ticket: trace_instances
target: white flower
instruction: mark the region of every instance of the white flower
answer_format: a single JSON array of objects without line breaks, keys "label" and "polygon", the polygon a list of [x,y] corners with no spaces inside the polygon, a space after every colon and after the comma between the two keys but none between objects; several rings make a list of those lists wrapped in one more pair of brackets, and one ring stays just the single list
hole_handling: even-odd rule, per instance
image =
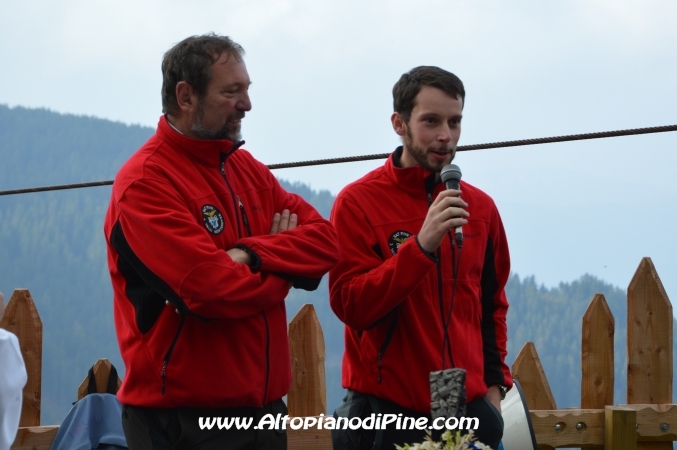
[{"label": "white flower", "polygon": [[397,450],[491,450],[490,447],[477,441],[472,431],[465,435],[461,436],[460,431],[456,431],[453,435],[449,429],[441,435],[442,442],[437,442],[433,441],[430,432],[426,432],[426,436],[423,443],[407,444],[403,446],[395,446]]}]

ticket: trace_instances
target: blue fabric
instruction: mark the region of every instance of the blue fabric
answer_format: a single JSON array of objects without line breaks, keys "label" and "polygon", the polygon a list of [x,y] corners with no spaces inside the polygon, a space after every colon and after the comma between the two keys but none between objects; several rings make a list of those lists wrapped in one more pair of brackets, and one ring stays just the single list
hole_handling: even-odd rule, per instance
[{"label": "blue fabric", "polygon": [[61,425],[50,450],[83,450],[100,449],[111,450],[128,449],[122,426],[122,406],[118,401],[115,395],[109,394],[89,394],[75,404],[71,409]]}]

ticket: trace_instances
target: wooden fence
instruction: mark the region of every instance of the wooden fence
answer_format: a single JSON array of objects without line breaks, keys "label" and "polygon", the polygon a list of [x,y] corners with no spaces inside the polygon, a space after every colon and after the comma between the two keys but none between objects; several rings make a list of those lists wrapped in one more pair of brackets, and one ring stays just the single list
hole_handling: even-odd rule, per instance
[{"label": "wooden fence", "polygon": [[633,449],[672,450],[672,440],[677,440],[677,405],[672,404],[673,348],[672,324],[673,320],[672,307],[650,258],[643,258],[628,287],[627,342],[628,361],[627,372],[627,404],[614,406],[613,398],[614,384],[614,342],[615,321],[603,295],[595,294],[583,318],[582,328],[581,381],[581,408],[558,410],[534,345],[530,343],[525,344],[512,367],[513,377],[518,380],[523,388],[539,448],[578,447],[589,449],[601,449],[628,450]]},{"label": "wooden fence", "polygon": [[[628,356],[627,405],[613,405],[614,375],[614,319],[602,294],[595,294],[583,318],[582,337],[582,354],[581,409],[557,409],[535,347],[530,341],[524,345],[512,367],[513,375],[521,384],[529,409],[539,449],[570,447],[623,450],[638,449],[655,450],[672,449],[672,441],[677,439],[677,405],[672,404],[672,308],[651,260],[643,258],[628,288],[627,344]],[[19,431],[12,449],[49,449],[59,426],[40,426],[41,369],[42,357],[42,324],[30,294],[27,289],[16,289],[9,301],[0,326],[18,335],[28,374]],[[292,364],[292,385],[287,399],[290,417],[318,416],[326,413],[326,392],[324,367],[325,351],[323,332],[312,305],[304,305],[288,325]],[[331,449],[330,431],[315,428],[307,430],[288,430],[289,449]],[[94,370],[99,390],[104,392],[110,366],[108,360],[98,360]],[[78,399],[85,393],[87,377],[78,388]],[[0,300],[0,315],[3,306]]]}]

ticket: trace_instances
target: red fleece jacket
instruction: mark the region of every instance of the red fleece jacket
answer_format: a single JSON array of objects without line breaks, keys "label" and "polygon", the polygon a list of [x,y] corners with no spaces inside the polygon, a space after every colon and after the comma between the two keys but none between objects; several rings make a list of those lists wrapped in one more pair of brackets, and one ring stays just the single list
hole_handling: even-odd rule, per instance
[{"label": "red fleece jacket", "polygon": [[[285,304],[290,282],[299,287],[312,290],[337,259],[337,239],[333,227],[299,196],[285,192],[270,171],[247,152],[224,140],[193,140],[173,130],[162,116],[155,135],[127,161],[116,177],[104,227],[108,245],[108,261],[114,291],[115,321],[119,345],[127,372],[118,395],[121,403],[149,407],[195,406],[200,407],[262,406],[287,394],[291,380]],[[287,208],[298,215],[298,228],[269,235],[273,214]],[[236,245],[250,252],[255,262],[252,267],[235,263],[225,251]]]},{"label": "red fleece jacket", "polygon": [[[346,187],[337,198],[330,218],[339,236],[340,253],[339,262],[330,272],[330,302],[333,310],[345,324],[345,347],[342,382],[345,388],[386,399],[406,408],[430,414],[429,372],[442,370],[443,326],[451,306],[454,282],[451,261],[458,261],[459,249],[452,246],[451,233],[444,239],[435,256],[427,255],[419,246],[415,237],[424,221],[430,204],[444,188],[441,183],[435,183],[431,173],[419,167],[397,168],[392,157],[399,158],[400,149],[390,156],[385,165]],[[505,363],[507,335],[506,318],[508,305],[504,290],[510,271],[508,247],[499,213],[490,197],[475,187],[461,182],[462,197],[468,205],[469,223],[463,226],[464,239],[454,297],[453,312],[447,327],[454,366],[467,369],[466,387],[468,402],[486,394],[488,386],[495,384],[513,385],[509,370]],[[386,343],[389,328],[394,321],[394,330],[390,342]],[[445,368],[450,368],[450,358],[447,350]]]}]

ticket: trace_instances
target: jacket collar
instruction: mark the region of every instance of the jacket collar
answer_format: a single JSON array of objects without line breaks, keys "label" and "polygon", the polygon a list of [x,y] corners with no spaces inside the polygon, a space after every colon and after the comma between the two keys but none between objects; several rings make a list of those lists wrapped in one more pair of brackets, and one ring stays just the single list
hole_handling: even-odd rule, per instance
[{"label": "jacket collar", "polygon": [[425,196],[429,191],[431,194],[441,186],[441,182],[436,180],[436,174],[427,170],[420,166],[415,166],[406,168],[402,168],[400,162],[404,147],[400,146],[391,154],[386,162],[385,167],[386,172],[397,187],[413,196]]},{"label": "jacket collar", "polygon": [[159,121],[156,135],[162,140],[166,142],[173,148],[181,151],[209,165],[218,165],[222,154],[229,155],[240,147],[245,141],[235,142],[228,140],[193,139],[181,133],[169,124],[167,118],[163,115]]}]

